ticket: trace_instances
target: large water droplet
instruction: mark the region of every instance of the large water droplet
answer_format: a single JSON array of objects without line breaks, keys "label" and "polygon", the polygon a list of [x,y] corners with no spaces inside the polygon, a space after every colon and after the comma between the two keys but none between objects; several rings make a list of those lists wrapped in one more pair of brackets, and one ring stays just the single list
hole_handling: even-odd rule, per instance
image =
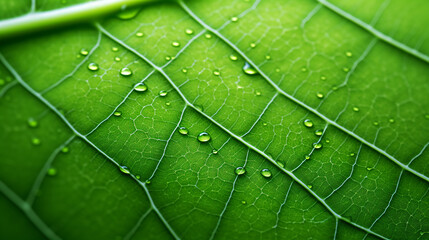
[{"label": "large water droplet", "polygon": [[262,169],[261,171],[261,175],[266,178],[270,178],[272,175],[271,171],[268,169]]},{"label": "large water droplet", "polygon": [[96,71],[100,68],[99,67],[97,63],[89,63],[88,65],[88,69],[92,71]]},{"label": "large water droplet", "polygon": [[254,75],[258,73],[257,70],[252,67],[249,63],[245,62],[245,65],[243,67],[244,74],[245,73],[249,75]]},{"label": "large water droplet", "polygon": [[120,70],[120,74],[123,76],[128,76],[132,75],[132,72],[129,68],[125,67]]},{"label": "large water droplet", "polygon": [[206,132],[203,132],[199,134],[197,138],[199,142],[207,142],[211,140],[211,136]]},{"label": "large water droplet", "polygon": [[235,173],[238,175],[242,175],[246,173],[246,171],[244,167],[238,167],[235,169]]},{"label": "large water droplet", "polygon": [[313,127],[314,124],[313,123],[310,119],[306,119],[306,121],[305,119],[303,123],[305,124],[303,125],[309,128]]},{"label": "large water droplet", "polygon": [[189,132],[189,130],[185,127],[180,127],[178,131],[179,131],[179,133],[183,135],[187,135]]},{"label": "large water droplet", "polygon": [[125,173],[126,174],[130,174],[130,171],[127,166],[120,166],[119,168],[121,172]]},{"label": "large water droplet", "polygon": [[143,84],[145,83],[141,83],[137,85],[134,87],[134,90],[138,92],[142,92],[147,91],[148,88],[147,85]]}]

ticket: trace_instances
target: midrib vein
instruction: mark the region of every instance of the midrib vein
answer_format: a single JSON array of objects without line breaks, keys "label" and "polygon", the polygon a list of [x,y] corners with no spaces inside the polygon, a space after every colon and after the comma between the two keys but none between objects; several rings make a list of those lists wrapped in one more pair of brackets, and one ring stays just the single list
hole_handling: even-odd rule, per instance
[{"label": "midrib vein", "polygon": [[211,117],[202,111],[197,107],[189,101],[179,88],[165,72],[162,67],[158,66],[136,50],[117,38],[105,29],[99,24],[94,25],[108,37],[139,57],[145,61],[166,78],[166,79],[176,91],[187,105],[203,116],[234,138],[249,148],[253,150],[268,160],[273,164],[279,169],[288,175],[297,182],[320,202],[334,217],[342,220],[366,232],[383,239],[388,239],[380,234],[374,232],[370,229],[364,227],[356,223],[352,222],[348,219],[341,216],[337,213],[320,197],[313,191],[293,173],[279,166],[277,162],[265,153],[228,129]]},{"label": "midrib vein", "polygon": [[229,46],[233,49],[245,59],[251,66],[255,68],[266,81],[278,92],[295,103],[316,115],[331,125],[334,126],[344,132],[363,143],[374,150],[386,157],[405,170],[428,182],[429,182],[429,177],[424,175],[409,167],[409,164],[404,164],[388,153],[384,150],[380,148],[361,137],[355,133],[342,126],[308,105],[291,95],[286,92],[282,89],[266,74],[262,70],[242,51],[234,44],[230,41],[217,30],[213,28],[208,25],[192,12],[186,5],[182,0],[178,0],[181,7],[197,22],[206,29],[214,34],[225,42]]},{"label": "midrib vein", "polygon": [[321,5],[342,17],[357,25],[370,33],[381,40],[407,53],[428,63],[429,63],[429,56],[403,43],[383,33],[375,28],[371,25],[348,13],[337,6],[333,4],[326,0],[317,0]]}]

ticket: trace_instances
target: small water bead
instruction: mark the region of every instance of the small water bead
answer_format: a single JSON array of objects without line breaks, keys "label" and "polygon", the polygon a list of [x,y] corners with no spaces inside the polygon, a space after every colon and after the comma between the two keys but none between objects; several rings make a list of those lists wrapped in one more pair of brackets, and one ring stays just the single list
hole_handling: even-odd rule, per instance
[{"label": "small water bead", "polygon": [[326,143],[330,143],[330,140],[328,139],[325,140]]},{"label": "small water bead", "polygon": [[312,185],[308,185],[306,186],[310,189],[312,189],[313,186]]},{"label": "small water bead", "polygon": [[83,48],[80,50],[80,54],[83,56],[87,56],[89,53],[89,51]]},{"label": "small water bead", "polygon": [[119,51],[119,48],[117,47],[112,47],[112,51],[115,52]]},{"label": "small water bead", "polygon": [[248,45],[252,48],[255,48],[256,46],[256,44],[254,43],[250,43],[250,45]]},{"label": "small water bead", "polygon": [[218,70],[214,70],[213,73],[215,76],[220,76],[220,71]]},{"label": "small water bead", "polygon": [[307,68],[306,67],[302,67],[301,70],[303,72],[307,72]]},{"label": "small water bead", "polygon": [[359,112],[360,109],[358,107],[354,107],[351,109],[355,112]]},{"label": "small water bead", "polygon": [[29,118],[27,122],[30,127],[34,128],[38,126],[38,121],[33,118]]},{"label": "small water bead", "polygon": [[231,20],[233,22],[237,22],[238,21],[238,17],[232,17]]},{"label": "small water bead", "polygon": [[122,112],[120,111],[116,111],[112,114],[116,117],[120,117],[122,114]]},{"label": "small water bead", "polygon": [[320,79],[322,80],[326,80],[328,78],[325,76],[321,76]]},{"label": "small water bead", "polygon": [[32,138],[32,139],[31,141],[33,145],[40,145],[41,141],[39,138]]},{"label": "small water bead", "polygon": [[159,96],[163,97],[167,96],[168,92],[164,90],[162,90],[159,92]]},{"label": "small water bead", "polygon": [[365,168],[369,171],[373,170],[373,168],[369,167]]},{"label": "small water bead", "polygon": [[180,43],[176,41],[175,41],[170,44],[174,47],[179,47],[180,45]]},{"label": "small water bead", "polygon": [[271,171],[268,169],[262,169],[260,173],[261,173],[262,176],[266,178],[270,178],[272,175]]},{"label": "small water bead", "polygon": [[70,152],[69,151],[69,147],[65,146],[61,149],[61,152],[66,153]]},{"label": "small water bead", "polygon": [[396,121],[392,118],[388,120],[390,123],[394,123]]},{"label": "small water bead", "polygon": [[348,51],[344,54],[348,57],[352,57],[353,56],[352,52]]},{"label": "small water bead", "polygon": [[280,161],[277,161],[277,164],[282,168],[286,167],[285,166],[284,162]]},{"label": "small water bead", "polygon": [[183,73],[187,73],[189,71],[185,68],[183,68],[182,71]]},{"label": "small water bead", "polygon": [[277,68],[276,67],[275,72],[279,73],[277,72],[280,72],[280,70],[281,69]]},{"label": "small water bead", "polygon": [[270,60],[271,58],[271,56],[270,55],[266,55],[265,58],[266,60]]},{"label": "small water bead", "polygon": [[355,153],[350,153],[349,156],[353,157],[354,155],[355,157]]},{"label": "small water bead", "polygon": [[349,72],[351,70],[347,67],[344,67],[343,70],[345,72]]},{"label": "small water bead", "polygon": [[317,98],[322,99],[324,96],[324,94],[320,92],[317,92],[316,94]]},{"label": "small water bead", "polygon": [[322,143],[318,142],[320,143],[313,143],[314,150],[315,149],[321,149],[322,147]]},{"label": "small water bead", "polygon": [[218,154],[218,150],[217,149],[213,149],[212,152],[214,155]]},{"label": "small water bead", "polygon": [[148,90],[147,84],[146,86],[144,83],[140,83],[134,87],[134,90],[138,92],[144,92]]},{"label": "small water bead", "polygon": [[429,119],[429,114],[426,114],[425,117],[427,119]]},{"label": "small water bead", "polygon": [[185,32],[187,35],[191,35],[195,32],[191,29],[186,29]]},{"label": "small water bead", "polygon": [[379,122],[375,121],[373,123],[374,126],[378,126],[379,124]]},{"label": "small water bead", "polygon": [[247,201],[243,200],[240,202],[244,205],[248,204],[247,203]]},{"label": "small water bead", "polygon": [[235,170],[236,175],[242,175],[246,173],[246,169],[243,167],[237,167]]},{"label": "small water bead", "polygon": [[145,184],[149,185],[150,183],[151,185],[151,181],[150,180],[146,180]]},{"label": "small water bead", "polygon": [[311,156],[309,155],[305,155],[305,159],[308,160],[312,159],[311,158]]},{"label": "small water bead", "polygon": [[203,143],[206,142],[207,142],[211,140],[211,136],[206,132],[203,132],[199,134],[197,138],[198,141]]},{"label": "small water bead", "polygon": [[205,33],[205,38],[210,39],[212,38],[212,35],[208,33],[206,35]]},{"label": "small water bead", "polygon": [[234,61],[238,60],[238,57],[235,55],[231,55],[229,56],[230,60]]},{"label": "small water bead", "polygon": [[194,105],[196,109],[202,112],[203,112],[204,109],[202,105]]},{"label": "small water bead", "polygon": [[338,87],[337,86],[333,86],[332,89],[334,91],[338,90]]},{"label": "small water bead", "polygon": [[121,172],[125,173],[126,174],[130,174],[130,171],[127,166],[120,166],[119,168]]},{"label": "small water bead", "polygon": [[309,128],[313,127],[314,124],[313,123],[310,119],[306,119],[306,121],[305,119],[303,123],[305,124],[303,125]]},{"label": "small water bead", "polygon": [[264,121],[263,126],[267,126],[269,124],[265,122]]},{"label": "small water bead", "polygon": [[261,92],[260,91],[256,91],[255,94],[255,95],[260,96],[261,96]]},{"label": "small water bead", "polygon": [[323,134],[323,130],[319,129],[315,131],[315,135],[317,136],[321,136]]},{"label": "small water bead", "polygon": [[166,106],[170,106],[172,104],[170,102],[166,102],[165,104]]},{"label": "small water bead", "polygon": [[186,135],[190,132],[189,131],[186,127],[179,127],[179,130],[178,130],[180,134],[185,135]]},{"label": "small water bead", "polygon": [[120,75],[124,76],[128,76],[132,75],[132,72],[129,68],[125,67],[120,70]]},{"label": "small water bead", "polygon": [[4,85],[5,84],[5,80],[4,79],[0,79],[0,86]]},{"label": "small water bead", "polygon": [[47,174],[47,175],[51,176],[55,176],[57,174],[57,170],[56,169],[51,167],[51,168],[48,169]]},{"label": "small water bead", "polygon": [[249,63],[245,62],[245,65],[243,67],[244,74],[245,73],[248,75],[254,75],[258,73],[257,70],[252,67]]},{"label": "small water bead", "polygon": [[139,179],[138,180],[142,177],[139,175],[134,176],[137,178],[135,179]]},{"label": "small water bead", "polygon": [[97,71],[99,69],[99,65],[96,63],[89,63],[88,65],[88,69],[92,71]]},{"label": "small water bead", "polygon": [[121,58],[120,57],[116,57],[113,59],[117,62],[121,61]]},{"label": "small water bead", "polygon": [[145,34],[141,32],[137,32],[135,35],[138,37],[143,37],[144,35]]}]

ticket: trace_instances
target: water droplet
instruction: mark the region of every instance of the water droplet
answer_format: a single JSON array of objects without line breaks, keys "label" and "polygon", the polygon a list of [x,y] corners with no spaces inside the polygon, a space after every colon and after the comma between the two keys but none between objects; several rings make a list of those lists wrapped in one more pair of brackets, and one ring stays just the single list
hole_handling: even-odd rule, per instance
[{"label": "water droplet", "polygon": [[134,90],[138,92],[143,92],[147,91],[148,88],[147,85],[144,84],[144,83],[140,83],[134,87]]},{"label": "water droplet", "polygon": [[238,175],[242,175],[246,173],[246,171],[244,167],[238,167],[235,169],[235,173]]},{"label": "water droplet", "polygon": [[429,119],[429,114],[426,114],[425,117],[427,119]]},{"label": "water droplet", "polygon": [[345,72],[349,72],[351,70],[347,67],[344,67],[343,70]]},{"label": "water droplet", "polygon": [[55,176],[57,174],[57,170],[56,169],[51,167],[51,168],[48,169],[47,174],[47,175],[51,176]]},{"label": "water droplet", "polygon": [[120,57],[116,57],[113,59],[117,62],[118,62],[122,59]]},{"label": "water droplet", "polygon": [[162,90],[159,92],[159,96],[163,97],[167,96],[168,92],[164,90]]},{"label": "water droplet", "polygon": [[328,78],[325,76],[321,76],[320,79],[322,80],[326,80]]},{"label": "water droplet", "polygon": [[277,164],[282,168],[286,167],[285,166],[284,162],[280,161],[277,161]]},{"label": "water droplet", "polygon": [[170,44],[174,47],[179,47],[180,45],[180,43],[176,41],[175,41]]},{"label": "water droplet", "polygon": [[0,86],[4,85],[5,84],[5,80],[4,79],[0,79]]},{"label": "water droplet", "polygon": [[220,71],[218,70],[214,70],[213,73],[215,76],[219,76],[220,75]]},{"label": "water droplet", "polygon": [[254,43],[250,43],[250,47],[253,48],[257,47],[256,46],[256,44]]},{"label": "water droplet", "polygon": [[197,138],[199,142],[207,142],[211,140],[211,136],[206,132],[203,132],[199,134]]},{"label": "water droplet", "polygon": [[83,48],[80,50],[80,54],[83,56],[87,56],[89,53],[89,51]]},{"label": "water droplet", "polygon": [[354,155],[355,157],[355,153],[350,153],[349,156],[353,157]]},{"label": "water droplet", "polygon": [[126,20],[128,20],[134,18],[139,13],[140,9],[141,8],[130,8],[123,10],[116,15],[119,19]]},{"label": "water droplet", "polygon": [[97,63],[89,63],[88,65],[88,69],[92,71],[96,71],[100,68],[99,67]]},{"label": "water droplet", "polygon": [[33,145],[40,145],[41,141],[39,138],[32,138],[32,139],[31,141]]},{"label": "water droplet", "polygon": [[348,51],[344,54],[348,57],[352,57],[353,56],[352,52]]},{"label": "water droplet", "polygon": [[214,155],[218,154],[218,150],[217,149],[213,149],[212,152]]},{"label": "water droplet", "polygon": [[314,124],[313,123],[310,119],[306,119],[306,121],[305,119],[303,123],[305,124],[303,125],[309,128],[313,127]]},{"label": "water droplet", "polygon": [[127,166],[120,166],[119,168],[121,172],[125,173],[126,174],[130,174],[130,171]]},{"label": "water droplet", "polygon": [[270,60],[271,58],[271,56],[270,55],[266,55],[265,58],[266,60]]},{"label": "water droplet", "polygon": [[186,29],[185,32],[187,35],[191,35],[195,32],[191,29]]},{"label": "water droplet", "polygon": [[231,55],[229,56],[230,60],[234,61],[238,60],[238,57],[235,55]]},{"label": "water droplet", "polygon": [[390,123],[394,123],[396,121],[392,118],[390,119],[389,120]]},{"label": "water droplet", "polygon": [[312,185],[308,185],[306,186],[310,189],[312,189],[313,186]]},{"label": "water droplet", "polygon": [[194,105],[196,109],[202,112],[203,112],[204,109],[202,105]]},{"label": "water droplet", "polygon": [[314,150],[315,149],[321,149],[322,147],[322,143],[318,142],[320,143],[313,143]]},{"label": "water droplet", "polygon": [[34,128],[38,126],[38,121],[33,118],[29,118],[27,122],[30,127]]},{"label": "water droplet", "polygon": [[249,63],[245,62],[245,66],[244,64],[243,69],[244,73],[248,74],[249,75],[254,75],[258,73]]},{"label": "water droplet", "polygon": [[120,74],[123,76],[128,76],[132,75],[132,72],[129,68],[125,67],[120,70]]},{"label": "water droplet", "polygon": [[246,205],[248,203],[244,200],[243,200],[240,202],[244,205]]},{"label": "water droplet", "polygon": [[120,111],[116,111],[112,114],[116,117],[120,117],[122,114],[122,112]]},{"label": "water droplet", "polygon": [[189,132],[189,130],[185,127],[180,127],[178,131],[179,131],[179,133],[183,135],[187,135]]},{"label": "water droplet", "polygon": [[237,22],[238,21],[238,17],[232,17],[231,20],[233,22]]},{"label": "water droplet", "polygon": [[166,102],[165,104],[166,106],[170,106],[172,104],[170,102]]},{"label": "water droplet", "polygon": [[171,57],[170,56],[166,56],[165,59],[165,60],[170,61],[171,59]]},{"label": "water droplet", "polygon": [[182,71],[183,73],[187,73],[189,71],[185,68],[183,68]]},{"label": "water droplet", "polygon": [[378,126],[379,124],[379,122],[375,121],[373,123],[374,126]]},{"label": "water droplet", "polygon": [[373,170],[373,168],[369,167],[365,168],[369,171]]},{"label": "water droplet", "polygon": [[256,91],[255,93],[257,96],[261,96],[261,92],[260,91]]},{"label": "water droplet", "polygon": [[317,98],[322,99],[324,96],[324,94],[320,92],[317,92],[316,94]]},{"label": "water droplet", "polygon": [[138,180],[142,177],[139,175],[134,176],[137,178],[135,179],[139,179]]},{"label": "water droplet", "polygon": [[351,109],[355,112],[359,112],[360,109],[358,107],[354,107]]},{"label": "water droplet", "polygon": [[263,126],[267,126],[269,124],[265,122],[264,121]]},{"label": "water droplet", "polygon": [[112,51],[115,52],[119,51],[119,48],[117,47],[112,47]]},{"label": "water droplet", "polygon": [[205,33],[205,38],[209,39],[212,38],[212,35],[208,33],[206,35]]},{"label": "water droplet", "polygon": [[302,67],[301,70],[302,72],[306,72],[307,70],[307,68],[306,67]]},{"label": "water droplet", "polygon": [[317,136],[321,136],[323,134],[323,130],[319,129],[315,131],[315,135]]},{"label": "water droplet", "polygon": [[66,153],[70,152],[69,151],[69,147],[65,146],[61,149],[61,152]]},{"label": "water droplet", "polygon": [[310,160],[311,156],[309,155],[305,155],[305,159],[308,160]]},{"label": "water droplet", "polygon": [[330,140],[328,139],[325,140],[326,143],[330,143]]},{"label": "water droplet", "polygon": [[144,182],[148,185],[152,183],[151,182],[150,180],[146,180],[146,182]]},{"label": "water droplet", "polygon": [[266,178],[270,178],[272,175],[271,171],[268,169],[262,169],[260,173],[261,173],[262,176]]},{"label": "water droplet", "polygon": [[135,35],[138,37],[143,37],[144,35],[145,34],[141,32],[137,32]]},{"label": "water droplet", "polygon": [[280,69],[278,68],[275,69],[276,72],[280,72]]}]

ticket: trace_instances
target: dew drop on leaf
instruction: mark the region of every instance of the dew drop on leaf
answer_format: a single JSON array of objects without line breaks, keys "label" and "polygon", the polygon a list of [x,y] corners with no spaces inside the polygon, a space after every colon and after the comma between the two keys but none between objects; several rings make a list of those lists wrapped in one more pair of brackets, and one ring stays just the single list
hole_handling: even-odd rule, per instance
[{"label": "dew drop on leaf", "polygon": [[213,73],[215,76],[219,76],[220,75],[220,71],[218,70],[214,70]]},{"label": "dew drop on leaf", "polygon": [[322,99],[324,96],[324,94],[320,92],[317,92],[316,94],[317,98]]},{"label": "dew drop on leaf", "polygon": [[141,32],[137,32],[135,35],[138,37],[143,37],[144,35],[145,34]]},{"label": "dew drop on leaf", "polygon": [[312,159],[311,158],[311,156],[309,155],[305,155],[305,159],[308,160]]},{"label": "dew drop on leaf", "polygon": [[207,142],[211,140],[211,136],[206,132],[203,132],[199,134],[197,138],[198,141],[201,142]]},{"label": "dew drop on leaf", "polygon": [[70,152],[69,151],[69,147],[65,146],[61,149],[61,152],[66,153]]},{"label": "dew drop on leaf", "polygon": [[344,54],[348,57],[352,57],[353,56],[352,52],[348,51]]},{"label": "dew drop on leaf", "polygon": [[88,69],[92,71],[96,71],[100,68],[99,67],[97,63],[89,63],[88,65]]},{"label": "dew drop on leaf", "polygon": [[285,166],[284,162],[280,161],[277,161],[277,164],[282,168],[286,167]]},{"label": "dew drop on leaf", "polygon": [[135,92],[136,91],[139,92],[143,92],[147,91],[148,88],[147,85],[143,84],[145,83],[141,83],[137,85],[134,87]]},{"label": "dew drop on leaf", "polygon": [[315,135],[317,136],[321,136],[323,134],[323,130],[319,129],[315,131]]},{"label": "dew drop on leaf", "polygon": [[378,126],[379,124],[379,122],[375,121],[373,123],[374,126]]},{"label": "dew drop on leaf", "polygon": [[135,175],[136,179],[140,180],[139,179],[141,178],[140,175],[136,175],[136,177]]},{"label": "dew drop on leaf", "polygon": [[373,170],[373,168],[369,167],[365,168],[369,171]]},{"label": "dew drop on leaf", "polygon": [[51,176],[55,176],[57,174],[57,170],[54,168],[49,168],[47,172],[48,175]]},{"label": "dew drop on leaf", "polygon": [[303,123],[305,124],[303,125],[309,128],[313,127],[314,124],[313,123],[310,119],[306,119],[306,121],[305,119]]},{"label": "dew drop on leaf", "polygon": [[162,90],[159,92],[159,96],[163,97],[167,96],[168,92],[164,90]]},{"label": "dew drop on leaf", "polygon": [[396,121],[392,118],[390,118],[389,121],[390,123],[394,123]]},{"label": "dew drop on leaf", "polygon": [[38,121],[33,118],[29,118],[27,122],[28,126],[34,128],[38,126]]},{"label": "dew drop on leaf", "polygon": [[320,143],[313,143],[314,150],[315,149],[321,149],[322,147],[322,143],[318,142]]},{"label": "dew drop on leaf", "polygon": [[243,69],[244,73],[246,73],[248,75],[254,75],[258,73],[249,63],[245,62],[245,66],[244,64]]},{"label": "dew drop on leaf", "polygon": [[232,17],[231,20],[233,22],[237,22],[238,21],[238,17]]},{"label": "dew drop on leaf", "polygon": [[170,44],[174,47],[179,47],[180,45],[180,43],[176,41],[175,41]]},{"label": "dew drop on leaf", "polygon": [[191,35],[195,32],[193,30],[188,28],[188,29],[185,30],[185,32],[187,35]]},{"label": "dew drop on leaf", "polygon": [[355,112],[359,112],[359,108],[358,107],[354,107],[351,109]]},{"label": "dew drop on leaf", "polygon": [[87,56],[89,53],[90,52],[86,49],[82,48],[80,51],[80,54],[83,56]]},{"label": "dew drop on leaf", "polygon": [[235,55],[231,55],[229,56],[230,60],[234,61],[238,60],[238,57]]},{"label": "dew drop on leaf", "polygon": [[120,117],[122,114],[122,112],[120,111],[116,111],[112,114],[116,117]]},{"label": "dew drop on leaf", "polygon": [[32,138],[32,139],[31,141],[33,145],[40,145],[41,141],[39,138]]},{"label": "dew drop on leaf", "polygon": [[270,178],[272,175],[271,171],[268,169],[262,169],[261,171],[261,175],[266,178]]},{"label": "dew drop on leaf", "polygon": [[349,72],[351,70],[347,67],[344,67],[343,70],[345,72]]},{"label": "dew drop on leaf", "polygon": [[179,131],[179,133],[183,135],[187,135],[189,132],[189,130],[185,127],[180,127],[178,131]]},{"label": "dew drop on leaf", "polygon": [[130,174],[130,171],[127,166],[120,166],[119,168],[121,172],[125,173],[126,174]]},{"label": "dew drop on leaf", "polygon": [[326,80],[328,78],[325,76],[321,76],[320,79],[322,80]]},{"label": "dew drop on leaf", "polygon": [[242,175],[246,173],[246,171],[244,167],[237,167],[235,170],[236,175]]},{"label": "dew drop on leaf", "polygon": [[204,109],[202,105],[194,105],[196,109],[202,112],[203,112]]},{"label": "dew drop on leaf", "polygon": [[209,39],[212,38],[212,35],[208,33],[206,35],[205,33],[205,38]]},{"label": "dew drop on leaf", "polygon": [[183,73],[187,73],[189,71],[185,68],[183,68],[182,71]]},{"label": "dew drop on leaf", "polygon": [[308,185],[306,186],[310,189],[312,189],[313,186],[312,185]]},{"label": "dew drop on leaf", "polygon": [[117,62],[118,62],[122,59],[120,57],[116,57],[113,59]]},{"label": "dew drop on leaf", "polygon": [[257,96],[261,96],[261,92],[260,91],[256,91],[255,93]]},{"label": "dew drop on leaf", "polygon": [[132,72],[129,68],[125,67],[120,70],[120,74],[123,76],[128,76],[132,75]]},{"label": "dew drop on leaf", "polygon": [[217,149],[213,149],[212,152],[214,155],[218,154],[218,150]]},{"label": "dew drop on leaf", "polygon": [[244,205],[246,205],[248,203],[244,200],[243,200],[240,202]]},{"label": "dew drop on leaf", "polygon": [[119,48],[117,47],[112,47],[112,51],[115,52],[119,51]]},{"label": "dew drop on leaf", "polygon": [[256,44],[254,43],[250,43],[250,45],[248,45],[252,48],[255,48],[256,46]]},{"label": "dew drop on leaf", "polygon": [[271,58],[271,56],[270,55],[266,55],[265,58],[266,60],[270,60]]}]

